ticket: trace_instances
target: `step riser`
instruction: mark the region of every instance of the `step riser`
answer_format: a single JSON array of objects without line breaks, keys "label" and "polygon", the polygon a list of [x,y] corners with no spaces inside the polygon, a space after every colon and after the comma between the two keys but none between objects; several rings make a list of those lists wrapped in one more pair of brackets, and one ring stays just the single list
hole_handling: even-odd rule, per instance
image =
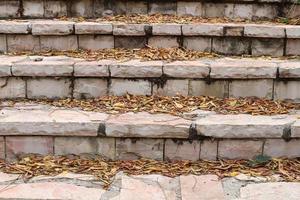
[{"label": "step riser", "polygon": [[246,18],[249,19],[266,18],[271,19],[277,17],[291,17],[289,18],[299,17],[300,6],[296,5],[295,7],[290,3],[286,1],[278,2],[278,0],[264,2],[244,1],[223,1],[216,3],[212,2],[184,1],[171,1],[167,2],[151,1],[127,1],[119,0],[106,2],[101,0],[87,0],[67,1],[61,0],[55,1],[45,0],[47,1],[38,0],[8,1],[0,0],[0,18],[49,18],[64,16],[75,17],[88,17],[86,18],[100,17],[106,14],[112,14],[116,15],[123,14],[152,14],[157,13],[166,14],[189,15],[208,17]]},{"label": "step riser", "polygon": [[8,136],[6,137],[0,137],[0,159],[4,159],[11,160],[16,159],[19,155],[34,153],[45,155],[49,154],[53,155],[84,154],[100,154],[114,160],[136,159],[140,156],[158,160],[191,160],[195,161],[201,159],[209,160],[224,159],[251,159],[255,156],[263,154],[274,157],[288,157],[292,158],[300,156],[299,148],[300,140],[296,139],[287,142],[282,139],[245,139],[241,140],[237,139],[216,139],[212,141],[208,139],[200,140],[161,139],[135,138],[126,138],[76,137],[61,137],[39,136]]}]

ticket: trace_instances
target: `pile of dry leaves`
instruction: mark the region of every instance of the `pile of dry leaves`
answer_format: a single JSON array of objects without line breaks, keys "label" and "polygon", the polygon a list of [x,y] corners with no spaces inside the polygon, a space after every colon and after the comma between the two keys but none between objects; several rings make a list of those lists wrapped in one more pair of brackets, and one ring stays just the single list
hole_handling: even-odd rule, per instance
[{"label": "pile of dry leaves", "polygon": [[111,183],[112,179],[119,170],[131,175],[152,174],[160,174],[171,177],[182,175],[191,174],[199,175],[204,174],[215,174],[221,177],[235,176],[241,173],[253,176],[270,176],[277,174],[287,181],[300,181],[300,159],[272,159],[268,157],[260,156],[252,160],[230,160],[208,161],[203,160],[194,162],[190,161],[180,161],[166,162],[147,159],[124,161],[112,161],[106,160],[100,157],[94,158],[82,158],[78,156],[66,157],[68,156],[46,156],[46,157],[31,155],[33,156],[26,157],[15,163],[10,163],[0,162],[0,170],[7,173],[20,174],[25,179],[40,175],[47,175],[54,176],[63,173],[69,172],[95,175],[107,188]]},{"label": "pile of dry leaves", "polygon": [[291,110],[300,109],[300,104],[256,98],[221,98],[206,96],[155,96],[133,95],[127,94],[123,96],[106,96],[99,98],[82,100],[74,99],[50,100],[21,100],[8,102],[7,105],[12,105],[17,102],[29,102],[52,105],[52,106],[70,108],[78,108],[87,111],[105,112],[111,114],[131,112],[141,112],[143,111],[151,113],[166,113],[179,116],[184,113],[193,111],[198,109],[212,111],[223,114],[241,114],[264,115],[286,114],[290,112]]}]

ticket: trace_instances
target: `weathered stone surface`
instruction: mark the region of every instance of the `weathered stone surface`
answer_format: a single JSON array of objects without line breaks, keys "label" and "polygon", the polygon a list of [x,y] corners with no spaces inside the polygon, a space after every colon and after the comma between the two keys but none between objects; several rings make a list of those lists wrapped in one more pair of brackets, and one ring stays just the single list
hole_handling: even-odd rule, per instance
[{"label": "weathered stone surface", "polygon": [[37,183],[19,184],[15,185],[11,184],[6,186],[6,190],[0,193],[0,198],[7,199],[37,199],[42,200],[55,199],[66,200],[64,199],[81,200],[87,200],[85,199],[93,200],[97,200],[101,198],[101,195],[105,193],[105,190],[97,188],[90,188],[82,186],[79,186],[71,184],[59,182],[48,182],[44,183]]},{"label": "weathered stone surface", "polygon": [[113,35],[130,36],[142,36],[146,35],[145,30],[145,25],[143,24],[114,24],[113,27]]},{"label": "weathered stone surface", "polygon": [[5,21],[0,21],[0,33],[7,34],[27,34],[29,31],[29,22],[23,22]]},{"label": "weathered stone surface", "polygon": [[300,62],[286,62],[284,63],[279,63],[279,77],[284,78],[299,78],[300,76]]},{"label": "weathered stone surface", "polygon": [[6,35],[2,34],[0,34],[0,53],[6,53],[7,51],[7,42]]},{"label": "weathered stone surface", "polygon": [[229,37],[223,38],[224,37],[217,38],[217,37],[212,39],[213,43],[212,44],[212,51],[218,53],[218,54],[233,55],[242,55],[249,54],[250,42],[250,40],[246,38],[235,37],[227,38]]},{"label": "weathered stone surface", "polygon": [[40,18],[44,16],[44,1],[34,0],[24,0],[22,6],[23,4],[23,16],[27,17],[36,18],[40,17]]},{"label": "weathered stone surface", "polygon": [[232,97],[254,97],[267,98],[271,99],[273,94],[273,80],[271,79],[261,79],[259,80],[234,80],[229,83],[229,96]]},{"label": "weathered stone surface", "polygon": [[300,120],[298,120],[292,125],[291,130],[291,137],[295,137],[300,138]]},{"label": "weathered stone surface", "polygon": [[151,84],[149,81],[143,80],[138,80],[112,79],[109,88],[109,93],[112,95],[116,95],[118,96],[123,95],[127,93],[138,95],[150,95],[151,93]]},{"label": "weathered stone surface", "polygon": [[275,99],[286,100],[291,100],[296,102],[300,102],[300,94],[299,85],[299,81],[295,81],[289,80],[288,82],[282,81],[276,81],[274,87],[274,97]]},{"label": "weathered stone surface", "polygon": [[93,17],[93,12],[95,8],[96,11],[96,9],[99,5],[96,4],[97,1],[96,1],[94,6],[94,0],[74,0],[73,2],[72,0],[70,11],[72,14],[72,16],[78,17],[82,17],[89,18]]},{"label": "weathered stone surface", "polygon": [[[5,146],[4,137],[0,137],[0,159],[5,159]],[[6,181],[7,180],[0,172],[0,180],[2,181]]]},{"label": "weathered stone surface", "polygon": [[123,77],[127,78],[134,77],[142,77],[140,78],[149,77],[160,77],[162,74],[162,65],[163,65],[162,61],[147,61],[133,60],[129,60],[131,61],[121,62],[116,62],[111,64],[110,67],[111,76],[114,77]]},{"label": "weathered stone surface", "polygon": [[114,37],[109,35],[80,35],[78,36],[79,40],[78,41],[79,49],[92,50],[94,51],[102,49],[107,49],[114,48]]},{"label": "weathered stone surface", "polygon": [[148,2],[146,1],[138,1],[130,0],[126,2],[126,14],[147,14],[148,12]]},{"label": "weathered stone surface", "polygon": [[16,159],[20,156],[24,155],[25,154],[37,154],[46,155],[53,154],[53,145],[54,145],[52,137],[44,136],[8,136],[10,137],[6,137],[6,157],[8,160],[12,160]]},{"label": "weathered stone surface", "polygon": [[10,77],[12,78],[1,78],[0,81],[0,95],[2,99],[21,98],[25,98],[26,94],[26,87],[25,82],[23,79],[19,78],[14,78]]},{"label": "weathered stone surface", "polygon": [[283,199],[296,200],[300,198],[300,184],[298,183],[274,182],[276,183],[267,183],[249,184],[246,186],[241,188],[240,190],[241,200],[252,200],[254,196],[256,200],[266,200],[279,199]]},{"label": "weathered stone surface", "polygon": [[155,35],[181,35],[181,25],[179,24],[163,23],[165,24],[152,24],[152,34]]},{"label": "weathered stone surface", "polygon": [[74,82],[74,86],[73,97],[76,98],[80,99],[91,98],[95,98],[107,95],[108,91],[108,85],[107,80],[103,79],[95,78],[76,78]]},{"label": "weathered stone surface", "polygon": [[42,61],[38,62],[30,61],[25,61],[23,62],[17,62],[13,64],[12,69],[12,74],[15,76],[35,76],[33,77],[40,76],[71,76],[73,72],[73,64],[75,63],[68,61]]},{"label": "weathered stone surface", "polygon": [[[180,176],[180,184],[181,190],[182,200],[190,200],[194,199],[209,200],[216,199],[220,200],[224,200],[225,198],[223,190],[221,181],[219,181],[217,176],[215,175],[205,175],[201,176],[189,175],[187,176]],[[214,191],[212,192],[207,192],[209,191]]]},{"label": "weathered stone surface", "polygon": [[201,37],[184,37],[183,40],[183,47],[187,49],[199,51],[206,52],[210,52],[211,50],[211,43],[212,39],[207,37],[203,37],[199,36]]},{"label": "weathered stone surface", "polygon": [[149,2],[149,5],[148,14],[167,14],[174,15],[176,14],[177,6],[175,1],[163,2],[165,1],[155,1],[153,2]]},{"label": "weathered stone surface", "polygon": [[252,55],[257,56],[267,55],[276,56],[283,56],[284,54],[284,40],[282,39],[264,38],[260,38],[258,39],[252,39]]},{"label": "weathered stone surface", "polygon": [[197,61],[177,61],[169,63],[164,64],[163,68],[164,74],[171,77],[184,78],[204,78],[208,76],[209,74],[210,68],[209,70],[209,65],[205,64],[203,61],[199,60]]},{"label": "weathered stone surface", "polygon": [[48,0],[44,2],[44,7],[45,11],[44,16],[47,18],[56,18],[60,17],[67,16],[67,2],[58,0]]},{"label": "weathered stone surface", "polygon": [[226,26],[224,26],[224,36],[243,36],[244,34],[244,26],[236,24],[226,24]]},{"label": "weathered stone surface", "polygon": [[15,0],[11,0],[7,1],[7,0],[5,1],[1,1],[0,4],[0,16],[1,18],[12,17],[17,18],[15,17],[20,17],[19,9],[20,3],[19,1]]},{"label": "weathered stone surface", "polygon": [[299,149],[300,141],[299,139],[293,139],[287,142],[282,139],[267,139],[264,145],[264,154],[273,157],[285,157],[292,158],[299,157],[300,155]]},{"label": "weathered stone surface", "polygon": [[56,137],[54,141],[54,146],[55,152],[53,152],[57,155],[64,155],[73,154],[77,155],[84,154],[98,154],[104,156],[108,158],[113,159],[115,158],[115,139],[113,138],[104,138],[96,137],[98,138],[90,137]]},{"label": "weathered stone surface", "polygon": [[149,158],[157,160],[163,160],[163,139],[132,139],[126,138],[128,139],[123,139],[117,138],[116,141],[116,159],[125,160],[132,160],[137,159],[141,157]]},{"label": "weathered stone surface", "polygon": [[286,48],[286,55],[300,55],[300,39],[287,39]]},{"label": "weathered stone surface", "polygon": [[10,52],[30,51],[31,51],[35,52],[40,51],[40,40],[38,36],[26,35],[9,35],[11,34],[7,35],[7,50]]},{"label": "weathered stone surface", "polygon": [[246,24],[244,27],[244,35],[248,37],[254,37],[271,38],[284,38],[285,36],[285,30],[283,26],[266,25]]},{"label": "weathered stone surface", "polygon": [[253,4],[253,18],[251,18],[255,20],[260,19],[264,19],[268,20],[273,19],[279,16],[279,11],[278,7],[277,7],[273,4],[263,4],[257,3],[259,4]]},{"label": "weathered stone surface", "polygon": [[223,159],[251,159],[256,156],[262,154],[262,151],[263,141],[240,140],[221,140],[223,141],[219,141],[218,150],[218,158]]},{"label": "weathered stone surface", "polygon": [[147,38],[143,36],[135,36],[131,37],[123,36],[115,36],[115,48],[130,48],[128,49],[137,48],[144,48],[147,43]]},{"label": "weathered stone surface", "polygon": [[217,159],[218,145],[218,141],[210,140],[205,140],[201,141],[200,155],[200,159],[205,160],[215,160]]},{"label": "weathered stone surface", "polygon": [[153,88],[153,92],[154,94],[170,96],[181,95],[187,96],[188,95],[189,85],[189,81],[188,79],[178,80],[174,79],[170,79],[166,81],[166,83],[162,86],[158,85],[154,85]]},{"label": "weathered stone surface", "polygon": [[31,24],[32,28],[32,34],[35,35],[68,35],[73,33],[74,31],[74,22],[62,21],[55,21],[46,20],[42,21],[36,21]]},{"label": "weathered stone surface", "polygon": [[281,138],[286,132],[290,127],[290,126],[296,119],[285,115],[273,116],[255,116],[243,114],[238,115],[209,115],[203,118],[199,119],[195,121],[197,131],[199,135],[210,136],[216,138]]},{"label": "weathered stone surface", "polygon": [[60,136],[96,136],[99,134],[104,134],[99,130],[99,124],[104,122],[108,115],[101,113],[97,113],[87,112],[75,110],[55,110],[51,109],[41,110],[17,110],[19,109],[14,110],[4,109],[1,114],[0,125],[1,135],[32,135],[49,136],[53,135]]},{"label": "weathered stone surface", "polygon": [[112,34],[113,31],[112,24],[108,23],[104,23],[90,22],[80,22],[75,24],[75,34]]},{"label": "weathered stone surface", "polygon": [[77,50],[78,48],[78,44],[77,37],[74,35],[69,35],[67,36],[40,36],[41,51],[42,50]]},{"label": "weathered stone surface", "polygon": [[223,25],[219,24],[185,24],[183,25],[182,26],[182,31],[183,35],[190,36],[204,35],[207,36],[222,36],[223,34]]},{"label": "weathered stone surface", "polygon": [[202,16],[202,3],[200,2],[194,2],[178,1],[177,4],[177,15],[182,16],[188,15],[189,16]]},{"label": "weathered stone surface", "polygon": [[[14,181],[18,179],[19,179],[19,175],[17,174],[8,174],[1,172],[0,173],[0,183]],[[3,158],[5,157],[1,157],[0,155],[0,159]],[[1,142],[3,142],[3,137],[2,140]]]},{"label": "weathered stone surface", "polygon": [[227,17],[232,18],[233,16],[234,4],[218,3],[210,2],[206,2],[204,3],[203,4],[203,16],[206,17],[211,17],[209,18],[216,17]]},{"label": "weathered stone surface", "polygon": [[175,36],[153,36],[148,39],[148,45],[152,47],[161,48],[172,48],[179,47],[179,45],[178,38]]},{"label": "weathered stone surface", "polygon": [[[9,57],[3,56],[4,57],[0,57],[0,77],[4,77],[11,76],[11,69],[12,61],[15,61],[13,60]],[[17,58],[16,56],[15,58]],[[22,59],[21,57],[20,59]]]},{"label": "weathered stone surface", "polygon": [[211,70],[210,75],[211,78],[223,78],[221,79],[228,78],[244,79],[255,78],[276,78],[277,70],[277,64],[271,62],[267,60],[247,59],[232,59],[228,58],[230,59],[220,59],[210,63]]},{"label": "weathered stone surface", "polygon": [[[71,83],[70,79],[66,78],[56,79],[46,78],[43,78],[39,79],[31,79],[27,80],[27,97],[30,98],[66,98],[71,97]],[[54,91],[53,87],[54,88],[56,89]]]},{"label": "weathered stone surface", "polygon": [[79,62],[74,65],[74,76],[79,77],[108,77],[109,75],[109,65],[115,61],[109,60],[101,60],[99,61],[83,62]]},{"label": "weathered stone surface", "polygon": [[253,15],[253,4],[236,4],[234,5],[233,14],[234,18],[240,18],[247,19],[251,19]]},{"label": "weathered stone surface", "polygon": [[165,142],[165,159],[170,160],[190,160],[195,161],[199,160],[200,152],[200,141],[195,140],[193,141],[183,140],[167,139]]},{"label": "weathered stone surface", "polygon": [[106,123],[106,135],[114,137],[126,137],[165,138],[187,138],[189,133],[189,127],[191,122],[182,118],[165,114],[151,114],[144,112],[138,113],[128,113],[115,116],[111,117]]},{"label": "weathered stone surface", "polygon": [[287,26],[285,27],[286,29],[286,34],[287,38],[300,38],[300,27],[296,26]]},{"label": "weathered stone surface", "polygon": [[228,88],[229,86],[228,81],[221,80],[215,81],[208,83],[202,80],[191,80],[190,82],[189,95],[199,96],[203,95],[208,96],[213,96],[222,98],[227,97],[228,97]]}]

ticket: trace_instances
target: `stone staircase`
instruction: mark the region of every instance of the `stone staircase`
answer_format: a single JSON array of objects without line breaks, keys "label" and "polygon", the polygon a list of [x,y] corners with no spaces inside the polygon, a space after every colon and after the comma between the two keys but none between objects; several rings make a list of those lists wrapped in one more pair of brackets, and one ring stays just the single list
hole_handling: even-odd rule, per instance
[{"label": "stone staircase", "polygon": [[[87,111],[71,108],[60,108],[42,104],[31,104],[25,103],[10,105],[12,100],[19,98],[44,100],[71,98],[77,99],[96,98],[108,95],[120,96],[128,93],[136,95],[159,95],[174,96],[178,94],[195,96],[204,95],[224,98],[255,97],[277,100],[300,101],[300,26],[278,23],[278,17],[283,20],[300,17],[300,5],[291,1],[223,1],[219,2],[179,1],[116,1],[84,0],[64,1],[32,0],[8,1],[0,0],[0,48],[2,54],[0,58],[0,96],[2,100],[0,116],[0,157],[11,161],[23,154],[32,153],[61,155],[70,154],[101,154],[112,159],[133,159],[144,157],[161,160],[194,159],[250,159],[257,155],[300,157],[299,142],[300,129],[299,110],[284,115],[260,116],[242,114],[236,115],[223,115],[207,111],[188,113],[188,117],[165,114],[134,113],[114,114]],[[194,60],[156,60],[142,61],[137,59],[121,60],[106,59],[100,60],[62,56],[53,56],[51,52],[67,51],[76,52],[82,49],[91,53],[104,49],[114,49],[118,48],[133,49],[143,48],[148,46],[159,48],[183,48],[189,50],[206,52],[208,56]],[[186,15],[201,17],[225,17],[229,19],[214,23],[213,19],[205,23],[130,23],[95,19],[98,17],[121,14],[156,14]],[[33,55],[24,55],[24,51]],[[66,17],[78,17],[72,19]]]}]

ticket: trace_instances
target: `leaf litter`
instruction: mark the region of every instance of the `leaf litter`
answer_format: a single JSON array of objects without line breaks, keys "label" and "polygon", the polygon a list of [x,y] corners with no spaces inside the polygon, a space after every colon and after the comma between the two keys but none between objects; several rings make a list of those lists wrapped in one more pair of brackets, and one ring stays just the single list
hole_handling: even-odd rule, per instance
[{"label": "leaf litter", "polygon": [[31,155],[22,158],[18,161],[10,163],[6,162],[0,160],[0,171],[12,174],[19,174],[25,181],[30,179],[30,178],[42,175],[53,176],[68,172],[93,175],[104,184],[104,188],[108,188],[112,182],[115,175],[121,171],[130,175],[159,174],[170,177],[174,177],[182,175],[192,174],[196,175],[215,174],[221,178],[237,176],[239,174],[243,174],[255,177],[271,177],[274,175],[279,175],[284,181],[293,182],[300,182],[300,158],[291,159],[279,158],[274,159],[268,158],[263,161],[265,162],[257,161],[255,157],[253,160],[225,160],[209,161],[205,160],[195,161],[189,161],[185,160],[177,161],[160,161],[143,158],[135,160],[112,161],[99,156],[87,158],[73,155],[67,156],[50,156]]}]

